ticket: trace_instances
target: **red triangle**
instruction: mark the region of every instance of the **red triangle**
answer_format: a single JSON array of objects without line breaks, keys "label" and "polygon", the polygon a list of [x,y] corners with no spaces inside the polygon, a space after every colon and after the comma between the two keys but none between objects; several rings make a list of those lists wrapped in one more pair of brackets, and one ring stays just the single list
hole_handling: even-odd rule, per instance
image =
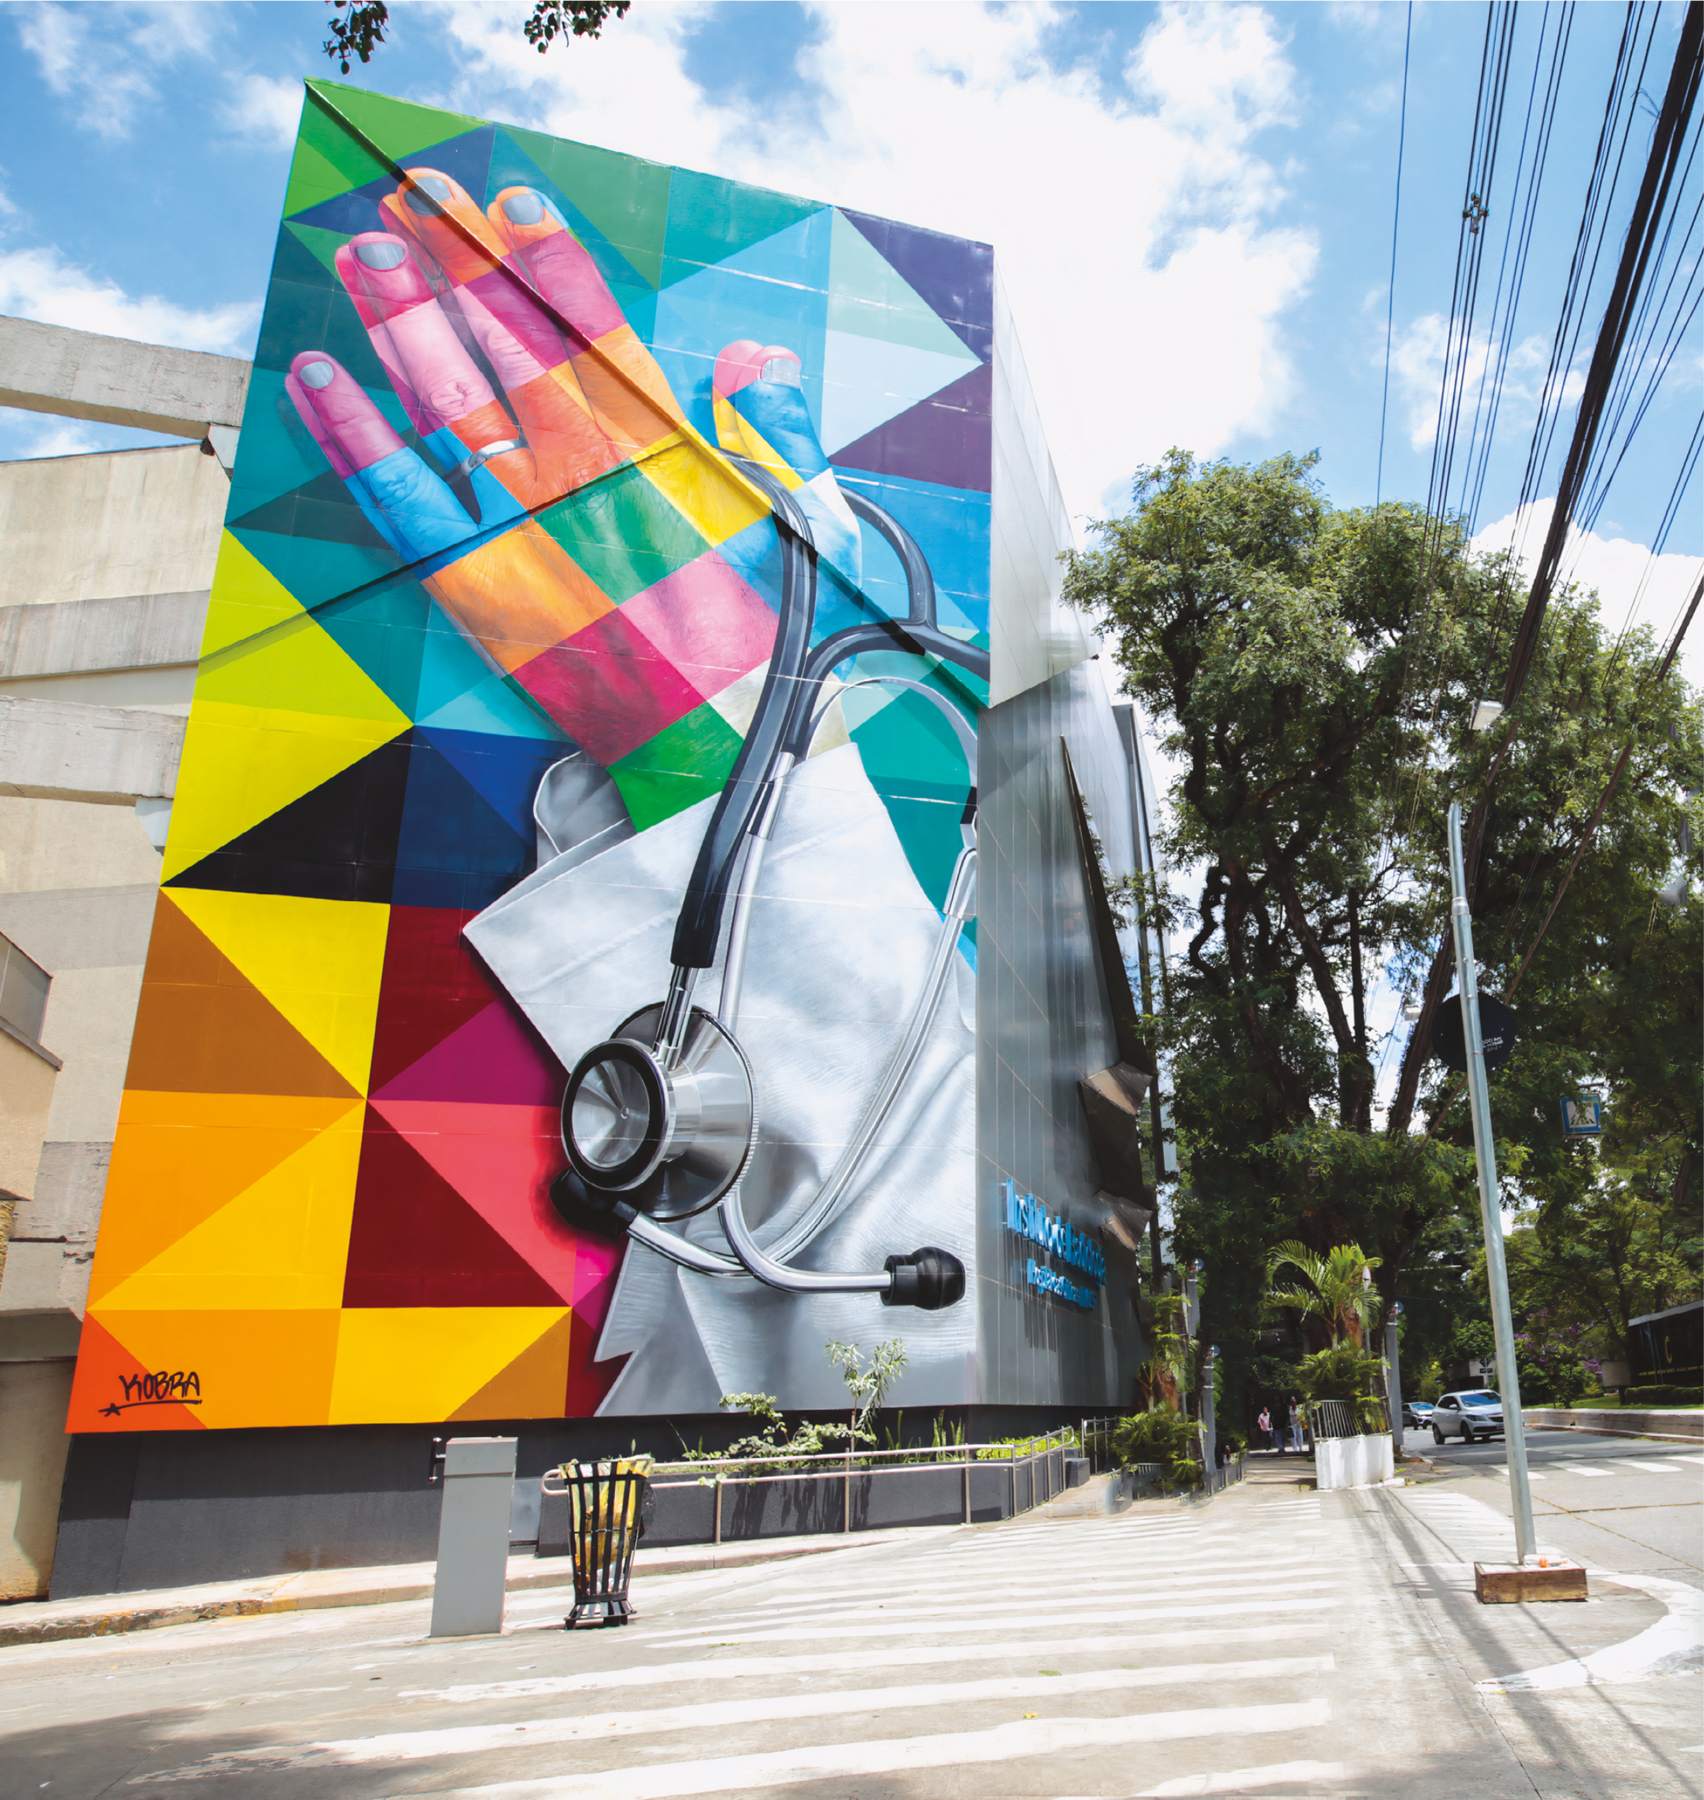
[{"label": "red triangle", "polygon": [[566,1300],[492,1229],[447,1181],[369,1105],[354,1204],[342,1305],[346,1308],[562,1306]]},{"label": "red triangle", "polygon": [[[598,1363],[593,1360],[601,1327],[601,1318],[594,1322],[576,1310],[572,1318],[567,1386],[564,1401],[564,1416],[570,1418],[589,1418],[595,1415],[628,1360],[626,1353]],[[607,1310],[607,1294],[603,1304]]]},{"label": "red triangle", "polygon": [[385,1100],[471,1102],[553,1108],[559,1105],[568,1074],[527,1022],[505,1001],[495,1001],[453,1031],[391,1081],[372,1091]]},{"label": "red triangle", "polygon": [[475,914],[463,910],[393,906],[390,913],[369,1087],[376,1094],[449,1035],[503,996],[461,934],[463,926]]}]

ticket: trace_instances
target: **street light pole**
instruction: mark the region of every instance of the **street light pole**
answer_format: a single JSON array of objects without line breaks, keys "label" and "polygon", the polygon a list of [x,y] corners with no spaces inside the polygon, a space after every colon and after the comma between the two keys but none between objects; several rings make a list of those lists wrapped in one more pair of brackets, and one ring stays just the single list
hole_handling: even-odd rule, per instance
[{"label": "street light pole", "polygon": [[1501,1220],[1501,1211],[1487,1079],[1479,1017],[1476,970],[1462,848],[1462,813],[1459,803],[1452,803],[1447,816],[1452,896],[1452,919],[1466,1050],[1467,1075],[1499,1378],[1505,1424],[1506,1453],[1514,1512],[1517,1559],[1524,1564],[1535,1552],[1535,1538]]}]

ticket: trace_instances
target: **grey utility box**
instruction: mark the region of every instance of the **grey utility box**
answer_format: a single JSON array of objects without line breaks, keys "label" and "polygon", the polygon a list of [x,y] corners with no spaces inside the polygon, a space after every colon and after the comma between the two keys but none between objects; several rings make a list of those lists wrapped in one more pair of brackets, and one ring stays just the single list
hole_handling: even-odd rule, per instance
[{"label": "grey utility box", "polygon": [[500,1633],[502,1627],[517,1444],[513,1437],[451,1438],[445,1446],[442,1507],[430,1634],[434,1638]]}]

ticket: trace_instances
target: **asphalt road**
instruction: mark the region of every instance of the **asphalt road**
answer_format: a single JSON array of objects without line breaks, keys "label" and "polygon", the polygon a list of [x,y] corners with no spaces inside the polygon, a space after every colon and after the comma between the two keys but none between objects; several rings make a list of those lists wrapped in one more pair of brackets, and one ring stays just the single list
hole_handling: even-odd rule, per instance
[{"label": "asphalt road", "polygon": [[[1674,1625],[1674,1584],[1599,1581],[1585,1606],[1478,1608],[1472,1597],[1472,1558],[1498,1552],[1509,1530],[1494,1506],[1499,1448],[1443,1454],[1440,1473],[1417,1487],[1317,1495],[1306,1462],[1259,1459],[1248,1483],[1201,1505],[1148,1501],[1110,1518],[1030,1514],[1003,1526],[940,1530],[765,1567],[636,1581],[640,1618],[624,1630],[563,1632],[563,1591],[513,1595],[503,1636],[429,1641],[426,1602],[224,1620],[120,1637],[0,1649],[0,1800],[142,1800],[164,1787],[178,1800],[401,1800],[638,1800],[706,1793],[844,1800],[980,1800],[1234,1793],[1494,1800],[1530,1795],[1649,1800],[1695,1791],[1704,1756],[1697,1657],[1619,1685],[1555,1693],[1508,1691],[1519,1672],[1622,1647]],[[1624,1450],[1608,1476],[1585,1472],[1612,1454],[1570,1442],[1534,1450],[1560,1535],[1582,1490],[1596,1516],[1696,1510],[1704,1462]],[[1633,1552],[1672,1564],[1665,1529],[1641,1527]]]}]

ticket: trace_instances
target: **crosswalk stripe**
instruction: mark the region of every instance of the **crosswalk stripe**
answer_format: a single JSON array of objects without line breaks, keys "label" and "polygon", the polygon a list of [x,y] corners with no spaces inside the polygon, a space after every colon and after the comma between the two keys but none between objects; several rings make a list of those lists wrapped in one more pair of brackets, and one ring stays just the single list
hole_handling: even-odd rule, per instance
[{"label": "crosswalk stripe", "polygon": [[[787,1609],[785,1619],[775,1614],[731,1613],[717,1627],[731,1630],[808,1620],[822,1627],[842,1620],[871,1619],[882,1603],[815,1607],[803,1602]],[[1159,1585],[1153,1582],[1111,1584],[1092,1590],[1051,1582],[1046,1602],[1053,1608],[1071,1606],[1080,1612],[1097,1606],[1102,1599],[1170,1599],[1168,1593],[1142,1594],[1138,1590]],[[931,1598],[929,1608],[932,1618],[964,1617],[1011,1607],[1021,1597],[1014,1592],[986,1602]],[[1245,1575],[1237,1579],[1207,1583],[1171,1581],[1163,1585],[1205,1597],[1245,1594],[1249,1586]],[[1339,1580],[1332,1576],[1302,1578],[1282,1571],[1288,1592],[1336,1587]],[[646,1632],[648,1643],[689,1634],[688,1627],[676,1631]],[[890,1603],[899,1607],[912,1607],[913,1601],[902,1598]],[[689,1635],[702,1635],[701,1629],[694,1627]]]},{"label": "crosswalk stripe", "polygon": [[1195,1738],[1299,1731],[1327,1725],[1331,1710],[1323,1699],[1295,1703],[1130,1715],[1116,1718],[1087,1717],[1016,1721],[985,1731],[813,1746],[724,1758],[509,1781],[437,1791],[441,1800],[671,1800],[678,1796],[759,1789],[809,1781],[1061,1755],[1091,1748]]},{"label": "crosswalk stripe", "polygon": [[[957,1620],[897,1618],[881,1624],[850,1624],[837,1629],[840,1639],[988,1631],[1036,1631],[1056,1626],[1059,1609],[1050,1591],[1038,1591],[1036,1606],[1031,1612],[1003,1617]],[[1133,1621],[1233,1616],[1266,1607],[1268,1600],[1255,1591],[1232,1602],[1176,1607],[1137,1607],[1096,1613],[1096,1623],[1107,1624]],[[803,1640],[819,1635],[820,1625],[814,1624],[744,1632],[739,1640],[742,1644]],[[1289,1611],[1329,1608],[1337,1603],[1329,1596],[1284,1602]],[[681,1634],[645,1634],[649,1643]]]},{"label": "crosswalk stripe", "polygon": [[1569,1461],[1566,1466],[1568,1473],[1589,1478],[1606,1478],[1617,1472],[1611,1469],[1598,1467],[1593,1465]]},{"label": "crosswalk stripe", "polygon": [[1178,1778],[1141,1791],[1134,1800],[1183,1800],[1187,1797],[1219,1794],[1264,1792],[1272,1788],[1303,1783],[1341,1782],[1345,1777],[1342,1763],[1299,1760],[1281,1764],[1259,1766]]},{"label": "crosswalk stripe", "polygon": [[[940,1666],[943,1651],[939,1646],[889,1646],[878,1650],[676,1661],[570,1675],[426,1689],[403,1689],[396,1698],[402,1702],[425,1700],[453,1703],[484,1703],[657,1685],[677,1686],[690,1681],[745,1680],[780,1675]],[[1080,1656],[1124,1656],[1153,1653],[1156,1648],[1213,1643],[1247,1644],[1279,1640],[1330,1628],[1328,1619],[1289,1620],[1249,1627],[1219,1627],[1100,1637],[1071,1636],[1054,1640],[951,1646],[952,1660],[964,1663],[1025,1657]]]},{"label": "crosswalk stripe", "polygon": [[[1092,1579],[1121,1587],[1188,1584],[1214,1578],[1214,1570],[1236,1570],[1239,1586],[1247,1586],[1246,1559],[1239,1555],[1197,1564],[1195,1559],[1175,1559],[1168,1563],[1168,1573],[1119,1575],[1108,1571],[1104,1558],[1096,1560]],[[745,1611],[755,1615],[773,1609],[793,1609],[805,1604],[827,1606],[852,1601],[869,1602],[885,1596],[904,1597],[917,1591],[912,1582],[897,1581],[815,1591],[808,1600],[791,1598],[754,1602]],[[1033,1592],[1034,1572],[1031,1568],[1007,1578],[972,1581],[939,1582],[931,1577],[928,1590],[933,1598],[951,1598],[961,1593],[992,1595],[1007,1590]],[[1315,1565],[1317,1557],[1293,1555],[1261,1558],[1262,1570],[1304,1570]],[[1092,1578],[1078,1569],[1060,1570],[1050,1563],[1048,1572],[1064,1586]]]},{"label": "crosswalk stripe", "polygon": [[[197,1762],[132,1778],[127,1785],[152,1785],[260,1772],[279,1773],[561,1744],[625,1738],[678,1731],[709,1731],[752,1724],[819,1719],[878,1711],[1142,1690],[1192,1683],[1219,1685],[1239,1681],[1292,1679],[1332,1671],[1336,1664],[1330,1655],[1216,1664],[1179,1665],[1140,1670],[1101,1670],[1075,1675],[1012,1677],[791,1694],[618,1713],[601,1712],[579,1719],[545,1718],[517,1722],[377,1735],[299,1745],[279,1745],[213,1756]],[[528,1741],[523,1747],[513,1741],[523,1733]]]}]

